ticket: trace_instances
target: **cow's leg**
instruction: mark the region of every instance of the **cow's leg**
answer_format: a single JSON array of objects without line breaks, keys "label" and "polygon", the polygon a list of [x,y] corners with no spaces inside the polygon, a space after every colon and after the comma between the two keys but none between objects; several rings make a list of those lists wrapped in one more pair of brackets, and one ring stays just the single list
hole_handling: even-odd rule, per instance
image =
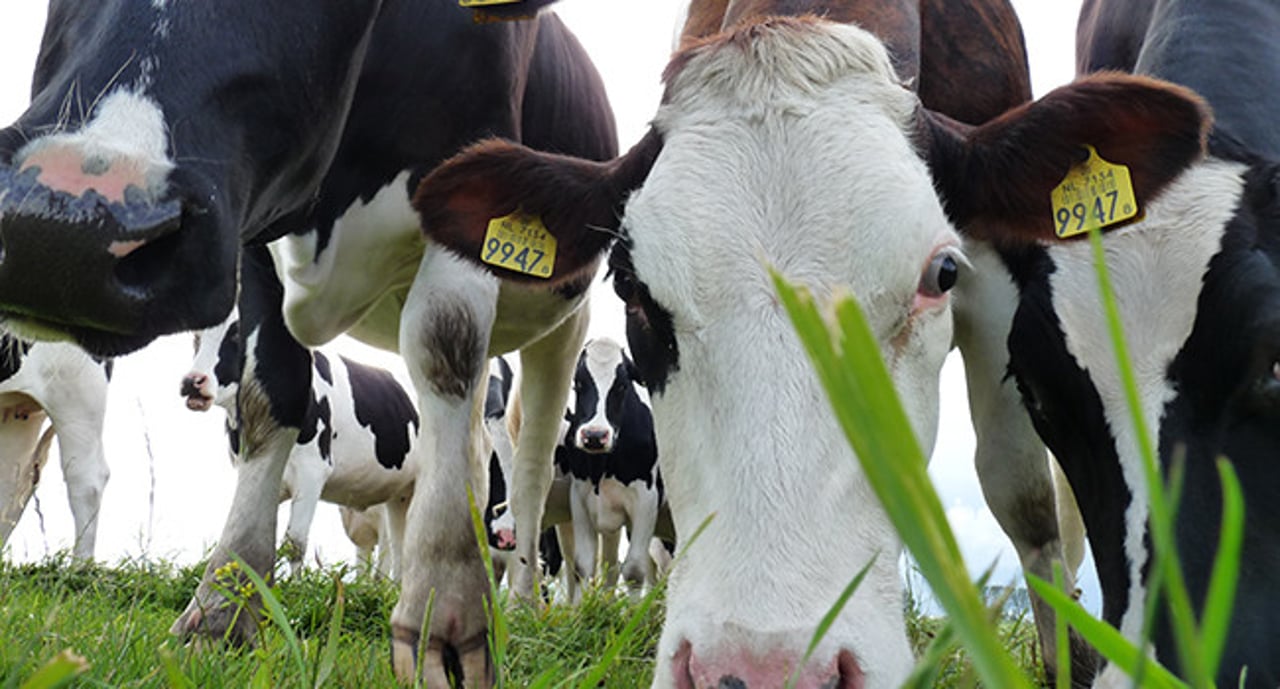
[{"label": "cow's leg", "polygon": [[[955,338],[964,358],[971,416],[976,436],[975,467],[989,508],[1017,551],[1024,572],[1052,581],[1055,562],[1063,565],[1066,591],[1074,591],[1076,571],[1066,565],[1056,502],[1056,493],[1047,451],[1034,430],[1012,379],[1008,375],[1007,338],[1017,304],[1017,290],[995,253],[987,246],[974,244],[965,248],[974,267],[955,294]],[[1038,597],[1031,597],[1047,672],[1056,674],[1057,665],[1053,611]],[[1073,632],[1071,642],[1074,685],[1090,686],[1094,664],[1090,648]]]},{"label": "cow's leg", "polygon": [[654,576],[649,551],[654,535],[658,509],[658,498],[656,489],[651,490],[643,487],[639,487],[633,490],[634,498],[628,521],[630,525],[628,550],[622,565],[622,575],[633,595],[640,592],[643,586],[653,584]]},{"label": "cow's leg", "polygon": [[562,555],[561,576],[562,586],[561,601],[571,603],[577,600],[580,595],[580,584],[576,570],[576,549],[571,521],[563,521],[554,526],[555,531]]},{"label": "cow's leg", "polygon": [[385,576],[393,580],[399,580],[402,574],[404,559],[404,548],[407,513],[412,493],[395,497],[385,503],[382,513],[382,528],[379,539],[379,560],[378,569]]},{"label": "cow's leg", "polygon": [[585,300],[565,321],[539,340],[521,349],[522,372],[520,393],[523,414],[508,488],[510,507],[516,522],[516,555],[510,575],[511,589],[519,596],[534,601],[540,569],[538,555],[538,535],[543,530],[542,517],[554,473],[553,458],[576,361],[585,339],[589,316],[589,304]]},{"label": "cow's leg", "polygon": [[40,430],[46,416],[42,413],[22,419],[5,418],[0,423],[0,546],[4,545],[19,521],[38,484],[40,474],[47,461],[49,449],[54,435],[53,427],[49,426],[42,436]]},{"label": "cow's leg", "polygon": [[289,562],[291,575],[300,574],[307,549],[309,533],[326,479],[331,472],[331,466],[316,452],[299,452],[295,449],[292,460],[286,469],[291,496],[289,517],[284,538],[279,550],[280,554]]},{"label": "cow's leg", "polygon": [[604,588],[611,591],[617,586],[620,572],[618,558],[622,533],[622,529],[614,530],[599,530],[599,556],[598,563]]},{"label": "cow's leg", "polygon": [[285,327],[281,313],[282,291],[265,248],[247,246],[242,255],[240,307],[243,366],[237,401],[240,420],[237,484],[226,523],[194,598],[170,630],[179,635],[199,634],[241,642],[251,639],[256,627],[257,596],[250,596],[248,609],[242,612],[223,595],[228,586],[242,586],[248,579],[234,572],[233,553],[269,581],[275,558],[276,516],[285,466],[306,419],[311,393],[311,353],[294,339]]},{"label": "cow's leg", "polygon": [[574,480],[571,486],[570,505],[572,516],[571,522],[573,535],[573,555],[571,575],[577,581],[570,591],[575,595],[569,598],[570,604],[577,604],[580,600],[583,587],[589,584],[595,575],[599,537],[587,503],[593,487],[586,481]]},{"label": "cow's leg", "polygon": [[[481,454],[484,380],[489,337],[495,317],[498,281],[443,251],[428,247],[407,299],[400,326],[400,346],[420,401],[421,426],[418,447],[428,453],[421,462],[408,512],[401,573],[401,594],[392,614],[392,661],[399,680],[412,681],[421,663],[420,675],[428,686],[450,686],[451,676],[466,686],[491,686],[494,676],[487,650],[487,619],[484,608],[488,585],[472,528],[467,487],[469,481],[477,505],[486,505],[488,457]],[[417,657],[422,634],[425,629],[425,657]]]},{"label": "cow's leg", "polygon": [[[57,430],[62,468],[75,528],[73,556],[76,560],[92,560],[96,542],[96,534],[104,489],[110,474],[105,458],[102,440],[102,417],[98,416],[95,424],[94,419],[80,419],[69,421],[59,418],[52,418]],[[58,410],[60,417],[64,411]]]}]

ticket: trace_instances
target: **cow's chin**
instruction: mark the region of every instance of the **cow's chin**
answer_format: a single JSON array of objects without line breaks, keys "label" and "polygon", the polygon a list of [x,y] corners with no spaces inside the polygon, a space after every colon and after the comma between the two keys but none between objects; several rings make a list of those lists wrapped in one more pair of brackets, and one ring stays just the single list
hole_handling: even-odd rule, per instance
[{"label": "cow's chin", "polygon": [[95,357],[108,358],[125,355],[140,350],[152,342],[156,336],[149,334],[129,335],[76,326],[67,326],[50,321],[9,314],[0,316],[0,329],[20,339],[30,341],[71,342]]},{"label": "cow's chin", "polygon": [[208,411],[212,406],[213,402],[212,398],[197,396],[190,396],[186,398],[186,405],[189,410],[201,412]]}]

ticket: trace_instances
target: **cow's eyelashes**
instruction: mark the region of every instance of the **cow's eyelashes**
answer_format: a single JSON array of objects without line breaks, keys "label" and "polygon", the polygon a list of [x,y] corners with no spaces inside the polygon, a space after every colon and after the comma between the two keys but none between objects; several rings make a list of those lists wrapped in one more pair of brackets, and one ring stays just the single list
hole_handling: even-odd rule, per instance
[{"label": "cow's eyelashes", "polygon": [[932,297],[939,297],[953,288],[958,280],[962,258],[952,248],[945,248],[935,253],[926,266],[920,282],[919,289],[920,293]]}]

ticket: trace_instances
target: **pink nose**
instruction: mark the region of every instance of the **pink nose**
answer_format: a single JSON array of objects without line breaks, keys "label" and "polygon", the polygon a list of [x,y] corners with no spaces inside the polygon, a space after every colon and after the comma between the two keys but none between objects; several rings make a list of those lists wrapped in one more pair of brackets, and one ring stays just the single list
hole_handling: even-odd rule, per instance
[{"label": "pink nose", "polygon": [[109,201],[124,202],[126,188],[133,186],[143,191],[146,187],[144,166],[140,161],[124,158],[113,160],[95,157],[85,157],[82,152],[68,145],[50,144],[37,150],[22,161],[22,169],[36,167],[40,169],[38,181],[49,188],[79,196],[91,188]]},{"label": "pink nose", "polygon": [[864,689],[865,675],[850,651],[843,650],[825,663],[811,661],[797,672],[802,656],[799,652],[779,650],[761,654],[731,648],[711,649],[705,654],[695,654],[691,642],[684,641],[672,659],[676,689],[770,689],[787,686],[794,674],[796,689]]}]

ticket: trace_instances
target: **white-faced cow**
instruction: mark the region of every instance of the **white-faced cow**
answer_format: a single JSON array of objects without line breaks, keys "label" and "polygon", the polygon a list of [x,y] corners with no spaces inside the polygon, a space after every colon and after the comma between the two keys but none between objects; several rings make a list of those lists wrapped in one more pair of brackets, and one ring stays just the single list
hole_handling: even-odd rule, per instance
[{"label": "white-faced cow", "polygon": [[[507,285],[424,241],[408,198],[422,176],[463,144],[489,134],[600,161],[616,155],[616,133],[601,81],[580,45],[551,13],[525,21],[477,24],[471,12],[449,2],[226,0],[220,3],[51,0],[29,108],[0,135],[0,240],[0,309],[6,326],[43,338],[71,338],[94,353],[109,354],[136,349],[160,334],[211,327],[226,318],[235,299],[239,263],[241,335],[247,362],[238,394],[243,458],[231,514],[272,514],[289,453],[306,422],[312,361],[307,350],[345,331],[404,355],[420,402],[425,456],[409,511],[401,598],[393,613],[393,660],[402,679],[418,674],[431,685],[446,685],[445,660],[472,685],[491,682],[478,549],[466,531],[444,527],[467,519],[466,482],[483,499],[486,469],[479,432],[487,354],[521,350],[527,415],[514,464],[512,505],[517,521],[535,530],[550,476],[555,434],[575,355],[583,339],[587,274],[552,291]],[[274,518],[254,523],[230,518],[199,589],[174,631],[242,639],[252,634],[254,615],[237,615],[210,583],[233,551],[263,572],[274,558]],[[514,577],[518,591],[532,592],[535,573],[525,566]],[[435,600],[429,626],[423,627],[428,600]],[[260,245],[283,237],[269,252]],[[525,558],[535,561],[532,539]]]},{"label": "white-faced cow", "polygon": [[74,523],[73,557],[84,561],[93,558],[102,496],[109,477],[103,446],[103,433],[111,362],[94,359],[79,348],[65,343],[28,343],[6,335],[0,337],[0,546],[8,541],[36,488],[55,433],[58,440],[61,464]]},{"label": "white-faced cow", "polygon": [[592,578],[596,572],[598,543],[607,586],[617,581],[618,571],[618,540],[624,525],[628,530],[628,548],[620,573],[634,591],[652,582],[654,574],[649,552],[662,499],[662,486],[657,464],[657,451],[647,391],[637,382],[634,364],[617,342],[605,337],[589,341],[582,350],[574,375],[573,388],[566,414],[566,429],[555,456],[557,469],[571,480],[570,497],[575,565],[569,593],[570,600],[577,600],[576,582]]},{"label": "white-faced cow", "polygon": [[[1209,114],[1188,92],[1165,86],[1159,98],[1131,98],[1106,75],[1086,78],[1098,102],[1084,103],[1068,91],[1057,99],[1066,106],[1114,112],[1099,118],[1080,118],[1057,131],[1040,121],[1025,130],[1041,137],[1036,155],[1052,160],[1088,144],[1102,160],[1129,167],[1140,217],[1110,229],[1101,238],[1134,369],[1142,413],[1165,477],[1180,462],[1184,473],[1174,536],[1194,605],[1200,610],[1208,590],[1222,509],[1216,459],[1227,457],[1242,481],[1245,503],[1245,539],[1232,621],[1216,683],[1236,687],[1245,668],[1249,688],[1280,685],[1280,601],[1275,594],[1275,573],[1280,567],[1280,485],[1273,467],[1280,448],[1280,166],[1280,5],[1264,1],[1201,3],[1172,0],[1085,0],[1080,17],[1077,62],[1082,73],[1115,68],[1190,86],[1213,108],[1213,126],[1204,140]],[[1101,307],[1089,242],[1057,239],[1058,211],[1044,206],[1071,165],[1063,161],[1040,176],[1014,174],[1019,183],[988,195],[967,194],[969,212],[997,220],[988,226],[1018,282],[1021,298],[1009,343],[1011,366],[1036,427],[1059,459],[1079,499],[1103,591],[1103,617],[1135,642],[1142,638],[1153,558],[1147,484]],[[1181,669],[1163,595],[1150,640],[1157,660]],[[1098,686],[1128,686],[1132,681],[1110,666],[1099,677]],[[1030,112],[1009,119],[1010,127],[1034,121]],[[1069,214],[1068,229],[1080,223]]]},{"label": "white-faced cow", "polygon": [[[938,370],[953,340],[950,288],[971,282],[957,313],[974,317],[954,331],[968,364],[986,491],[1029,569],[1046,576],[1061,553],[1048,460],[1005,373],[1004,339],[1017,298],[1004,272],[989,277],[962,269],[958,238],[934,189],[986,171],[979,164],[954,170],[971,148],[961,121],[982,122],[1029,98],[1019,26],[1005,3],[711,2],[693,3],[683,46],[667,70],[667,92],[648,135],[626,155],[606,165],[538,152],[495,140],[471,148],[425,178],[416,198],[428,235],[475,263],[483,261],[487,222],[514,212],[537,218],[559,242],[554,275],[546,284],[495,265],[489,269],[511,281],[543,289],[578,278],[610,244],[622,202],[621,237],[610,257],[615,290],[627,306],[629,348],[651,393],[661,466],[677,535],[688,535],[711,514],[716,516],[672,571],[654,687],[781,686],[794,672],[801,687],[887,687],[902,682],[913,662],[903,626],[897,565],[898,540],[863,478],[771,287],[765,265],[773,265],[823,298],[850,291],[862,301],[922,444],[930,448],[936,426]],[[876,557],[867,579],[834,622],[810,661],[799,666],[812,631],[851,577]],[[1021,140],[1014,162],[1037,158],[1032,141]],[[978,310],[976,301],[989,292],[1001,299]],[[769,16],[807,12],[822,19]],[[962,184],[946,191],[965,199]]]},{"label": "white-faced cow", "polygon": [[[395,578],[399,573],[405,516],[418,472],[419,454],[415,448],[420,420],[409,393],[388,371],[357,362],[328,348],[312,351],[313,364],[306,421],[289,455],[278,500],[290,500],[290,515],[281,549],[295,573],[301,568],[315,511],[321,500],[359,510],[385,503],[385,532],[378,535],[389,554],[389,574]],[[240,347],[238,314],[234,311],[226,323],[195,333],[195,356],[191,371],[182,379],[181,392],[189,409],[206,412],[215,403],[226,411],[226,427],[233,464],[240,465],[241,427],[237,405],[237,392],[244,363]],[[261,523],[266,516],[258,514],[241,514],[234,517]]]}]

